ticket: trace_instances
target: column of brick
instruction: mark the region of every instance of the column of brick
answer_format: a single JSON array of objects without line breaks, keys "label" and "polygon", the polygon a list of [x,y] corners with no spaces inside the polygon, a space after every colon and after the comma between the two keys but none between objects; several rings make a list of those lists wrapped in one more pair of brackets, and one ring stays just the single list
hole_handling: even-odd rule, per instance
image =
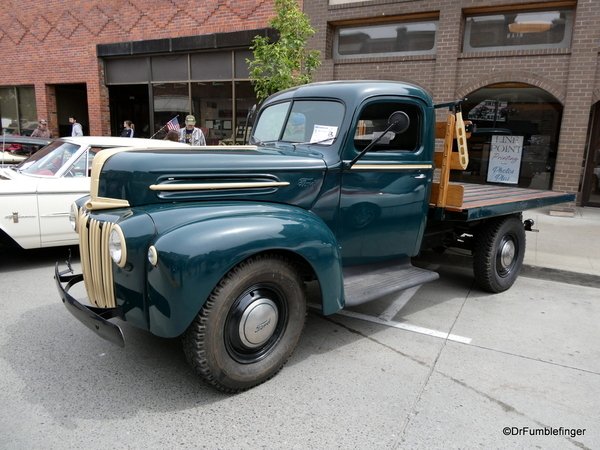
[{"label": "column of brick", "polygon": [[[577,193],[582,175],[582,163],[585,157],[584,153],[590,110],[593,98],[593,91],[596,75],[596,65],[598,58],[598,44],[600,36],[600,11],[595,1],[583,1],[578,3],[571,46],[572,52],[569,64],[569,71],[566,96],[553,184],[553,190]],[[574,212],[574,203],[551,209],[557,214],[564,213],[568,214]]]},{"label": "column of brick", "polygon": [[[437,55],[435,67],[434,89],[434,103],[443,103],[456,100],[455,94],[458,83],[457,81],[458,55],[460,52],[460,47],[462,27],[456,25],[462,23],[462,11],[460,5],[448,5],[441,9],[439,19],[439,25],[437,41]],[[440,111],[441,115],[442,113],[445,119],[445,111]]]}]

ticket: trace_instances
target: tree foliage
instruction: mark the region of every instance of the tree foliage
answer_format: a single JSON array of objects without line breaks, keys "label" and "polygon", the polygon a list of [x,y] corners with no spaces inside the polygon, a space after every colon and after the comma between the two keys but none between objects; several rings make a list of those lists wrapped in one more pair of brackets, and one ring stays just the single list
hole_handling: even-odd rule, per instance
[{"label": "tree foliage", "polygon": [[275,8],[276,16],[269,21],[269,25],[278,31],[279,39],[275,42],[271,42],[269,37],[255,36],[251,50],[253,51],[254,61],[248,60],[250,71],[250,79],[254,84],[254,88],[257,98],[261,101],[265,99],[270,95],[281,90],[311,82],[313,73],[321,64],[318,50],[306,50],[307,39],[316,32],[310,25],[310,20],[300,9],[299,4],[294,0],[275,0]]}]

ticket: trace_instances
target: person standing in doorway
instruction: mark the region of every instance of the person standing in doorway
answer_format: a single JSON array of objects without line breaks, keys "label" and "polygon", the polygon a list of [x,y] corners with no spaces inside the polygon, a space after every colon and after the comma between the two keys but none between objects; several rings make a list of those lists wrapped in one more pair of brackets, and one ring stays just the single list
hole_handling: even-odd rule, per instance
[{"label": "person standing in doorway", "polygon": [[38,123],[38,128],[33,131],[31,135],[31,137],[37,137],[41,138],[52,139],[53,135],[52,136],[52,131],[47,128],[47,121],[43,119],[41,119]]},{"label": "person standing in doorway", "polygon": [[185,121],[185,127],[180,129],[180,135],[179,140],[180,142],[189,144],[193,146],[205,146],[206,144],[205,138],[203,133],[201,129],[194,126],[196,122],[194,115],[187,115]]},{"label": "person standing in doorway", "polygon": [[134,124],[129,120],[125,120],[124,123],[124,128],[121,134],[121,137],[125,137],[132,138],[134,135]]},{"label": "person standing in doorway", "polygon": [[83,136],[82,126],[81,124],[77,122],[77,118],[75,116],[71,116],[70,118],[69,116],[69,121],[72,125],[72,136]]}]

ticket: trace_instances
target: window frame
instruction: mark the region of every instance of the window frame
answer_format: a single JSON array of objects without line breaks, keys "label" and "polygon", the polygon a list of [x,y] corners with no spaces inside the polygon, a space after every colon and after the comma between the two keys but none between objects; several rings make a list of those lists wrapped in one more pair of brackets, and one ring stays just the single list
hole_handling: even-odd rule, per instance
[{"label": "window frame", "polygon": [[[423,152],[425,143],[423,140],[425,121],[425,111],[421,102],[412,99],[383,96],[372,98],[360,105],[358,109],[358,113],[351,128],[347,145],[350,151],[349,155],[357,155],[367,147],[372,139],[362,145],[357,145],[357,141],[356,137],[361,125],[361,121],[365,120],[365,112],[371,108],[380,107],[387,104],[392,105],[398,105],[403,107],[391,108],[395,111],[403,111],[407,113],[411,120],[409,128],[403,133],[398,134],[396,137],[403,137],[414,135],[414,144],[411,149],[394,148],[394,144],[378,144],[363,156],[364,161],[373,158],[387,160],[411,160],[415,158],[419,159]],[[387,120],[389,115],[376,120]],[[386,148],[385,145],[391,145],[392,148]]]},{"label": "window frame", "polygon": [[[553,6],[551,5],[544,5],[537,8],[531,5],[527,8],[511,9],[506,9],[492,8],[485,10],[472,10],[464,11],[464,24],[462,53],[473,53],[524,50],[568,49],[572,46],[573,29],[575,18],[575,7],[570,4]],[[519,14],[544,13],[546,12],[552,12],[567,13],[567,19],[565,25],[564,35],[562,41],[557,43],[537,44],[497,45],[478,47],[471,47],[470,42],[471,34],[473,18],[490,17],[511,14],[517,15]]]},{"label": "window frame", "polygon": [[[432,15],[427,14],[417,17],[408,17],[404,16],[400,17],[386,19],[385,21],[375,19],[333,23],[333,37],[332,56],[334,60],[359,59],[382,57],[411,56],[422,55],[433,55],[437,54],[437,45],[439,29],[439,14]],[[419,24],[431,24],[435,26],[433,47],[427,50],[393,51],[388,52],[343,54],[339,53],[340,31],[354,28],[358,30],[371,27],[393,26],[397,27],[402,25]]]}]

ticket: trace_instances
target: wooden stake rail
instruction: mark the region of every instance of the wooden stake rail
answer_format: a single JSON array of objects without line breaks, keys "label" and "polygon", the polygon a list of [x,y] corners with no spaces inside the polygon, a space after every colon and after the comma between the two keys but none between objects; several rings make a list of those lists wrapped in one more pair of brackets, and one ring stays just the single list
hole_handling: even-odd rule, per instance
[{"label": "wooden stake rail", "polygon": [[[442,152],[435,152],[434,157],[434,161],[436,168],[441,168],[440,181],[432,184],[432,190],[430,200],[430,206],[435,207],[444,208],[449,205],[459,207],[463,204],[464,188],[461,184],[450,184],[449,179],[451,170],[463,170],[466,168],[461,161],[461,155],[457,152],[453,152],[453,143],[457,136],[456,123],[456,118],[453,112],[448,114],[447,122],[440,122],[436,123],[436,138],[444,139],[444,146]],[[464,127],[461,132],[464,133]]]}]

